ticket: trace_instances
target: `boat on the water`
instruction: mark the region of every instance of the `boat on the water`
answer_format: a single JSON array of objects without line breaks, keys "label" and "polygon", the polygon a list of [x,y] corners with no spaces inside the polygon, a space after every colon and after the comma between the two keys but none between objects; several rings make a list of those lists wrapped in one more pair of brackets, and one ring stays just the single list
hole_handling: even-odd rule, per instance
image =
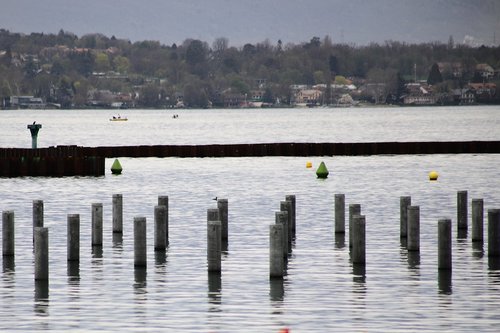
[{"label": "boat on the water", "polygon": [[125,116],[122,116],[118,114],[118,115],[111,116],[113,117],[108,120],[112,121],[126,121],[129,119]]}]

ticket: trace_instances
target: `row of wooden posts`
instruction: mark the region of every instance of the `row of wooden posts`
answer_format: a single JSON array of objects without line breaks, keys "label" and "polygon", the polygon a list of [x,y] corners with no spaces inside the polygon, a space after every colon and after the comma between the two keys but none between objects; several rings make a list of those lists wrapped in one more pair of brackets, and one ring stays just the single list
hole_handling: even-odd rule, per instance
[{"label": "row of wooden posts", "polygon": [[[282,278],[286,273],[287,258],[292,251],[292,243],[296,235],[296,195],[288,195],[280,203],[280,211],[275,212],[275,224],[270,225],[269,234],[269,274],[271,278]],[[221,261],[223,245],[228,243],[228,199],[217,199],[217,208],[207,209],[207,264],[209,272],[221,273]],[[48,228],[43,227],[43,200],[33,200],[33,234],[35,265],[35,280],[48,280],[49,276],[48,258],[49,240]],[[349,248],[353,264],[366,265],[366,218],[361,213],[361,204],[348,204],[348,218]],[[406,239],[407,251],[420,251],[420,206],[411,206],[411,196],[401,196],[400,201],[400,237]],[[154,208],[154,251],[164,251],[169,244],[168,227],[168,196],[158,196],[158,204]],[[452,252],[451,219],[439,219],[438,224],[438,269],[452,269]],[[146,217],[134,217],[134,263],[136,267],[147,267]],[[67,219],[67,262],[80,261],[80,214],[68,214]],[[488,257],[500,257],[500,209],[488,209]],[[13,258],[15,254],[14,211],[2,211],[2,256]],[[92,246],[103,246],[103,203],[92,203],[91,208],[91,236]],[[483,243],[483,199],[472,199],[472,243]],[[335,194],[334,203],[334,230],[336,234],[344,234],[346,230],[345,205],[345,194]],[[467,191],[457,191],[457,229],[459,233],[468,229],[468,204]],[[112,199],[112,233],[123,233],[123,199],[121,194],[113,194]]]}]

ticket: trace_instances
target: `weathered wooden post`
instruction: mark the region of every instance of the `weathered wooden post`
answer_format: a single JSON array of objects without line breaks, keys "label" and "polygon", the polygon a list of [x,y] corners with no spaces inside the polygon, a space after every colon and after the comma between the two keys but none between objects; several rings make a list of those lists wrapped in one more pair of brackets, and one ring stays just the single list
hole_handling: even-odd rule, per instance
[{"label": "weathered wooden post", "polygon": [[221,272],[221,236],[221,221],[212,221],[207,222],[207,256],[208,272]]},{"label": "weathered wooden post", "polygon": [[402,238],[406,238],[407,236],[408,224],[408,207],[411,206],[411,196],[401,196],[400,199],[400,237]]},{"label": "weathered wooden post", "polygon": [[452,224],[450,219],[439,219],[438,222],[438,270],[452,270],[452,245],[451,226]]},{"label": "weathered wooden post", "polygon": [[227,241],[228,239],[228,199],[218,199],[217,201],[217,205],[219,212],[219,218],[221,222],[221,237],[223,241]]},{"label": "weathered wooden post", "polygon": [[154,207],[154,249],[157,251],[162,251],[166,249],[167,242],[166,239],[167,235],[166,228],[166,220],[165,215],[167,214],[167,210],[166,206],[161,205]]},{"label": "weathered wooden post", "polygon": [[146,225],[146,217],[134,217],[134,267],[147,267],[147,248]]},{"label": "weathered wooden post", "polygon": [[366,229],[365,216],[361,215],[353,215],[352,222],[353,231],[352,236],[352,260],[353,264],[366,264]]},{"label": "weathered wooden post", "polygon": [[49,280],[49,241],[48,228],[42,227],[35,227],[35,249],[34,253],[35,259],[35,280]]},{"label": "weathered wooden post", "polygon": [[287,212],[279,211],[280,212],[275,212],[275,223],[283,225],[282,239],[283,245],[282,243],[283,257],[287,258],[290,251],[288,239],[288,214]]},{"label": "weathered wooden post", "polygon": [[33,242],[34,240],[34,236],[35,228],[38,227],[43,227],[44,219],[44,205],[43,200],[33,200]]},{"label": "weathered wooden post", "polygon": [[91,234],[91,246],[103,246],[103,203],[92,203],[91,208],[92,211],[91,218],[92,229]]},{"label": "weathered wooden post", "polygon": [[353,243],[353,217],[356,215],[360,215],[361,213],[361,208],[360,204],[350,204],[349,207],[349,248],[352,249]]},{"label": "weathered wooden post", "polygon": [[408,206],[408,215],[407,250],[409,251],[420,251],[420,213],[419,206]]},{"label": "weathered wooden post", "polygon": [[292,229],[292,238],[295,238],[296,234],[296,196],[294,195],[286,195],[285,197],[285,201],[289,201],[291,204],[291,215],[290,220],[292,224],[291,231]]},{"label": "weathered wooden post", "polygon": [[334,226],[335,224],[334,231],[336,233],[345,233],[345,195],[343,194],[335,194],[334,197],[334,211],[335,219]]},{"label": "weathered wooden post", "polygon": [[270,265],[270,278],[282,278],[284,274],[284,268],[283,245],[283,224],[275,224],[270,226],[270,255],[269,259]]},{"label": "weathered wooden post", "polygon": [[79,261],[80,257],[80,214],[68,214],[67,217],[67,261]]},{"label": "weathered wooden post", "polygon": [[468,212],[467,205],[468,201],[467,196],[467,191],[458,191],[457,194],[457,229],[462,229],[467,230],[468,224]]},{"label": "weathered wooden post", "polygon": [[287,231],[289,247],[290,253],[292,249],[293,234],[291,216],[292,212],[290,211],[292,210],[291,201],[281,201],[280,204],[280,211],[288,212],[287,213],[287,217],[288,231]]},{"label": "weathered wooden post", "polygon": [[500,209],[489,209],[488,212],[488,257],[496,257],[500,256]]},{"label": "weathered wooden post", "polygon": [[472,199],[472,242],[483,242],[484,238],[483,224],[484,218],[484,204],[483,199]]},{"label": "weathered wooden post", "polygon": [[112,199],[112,227],[113,233],[123,233],[123,198],[122,194],[113,194]]},{"label": "weathered wooden post", "polygon": [[2,212],[2,253],[3,257],[13,257],[15,254],[15,236],[14,215],[14,211],[8,210]]},{"label": "weathered wooden post", "polygon": [[169,242],[169,197],[167,196],[158,196],[158,206],[163,206],[166,208],[165,217],[164,216],[165,222],[165,238],[166,246],[168,246]]}]

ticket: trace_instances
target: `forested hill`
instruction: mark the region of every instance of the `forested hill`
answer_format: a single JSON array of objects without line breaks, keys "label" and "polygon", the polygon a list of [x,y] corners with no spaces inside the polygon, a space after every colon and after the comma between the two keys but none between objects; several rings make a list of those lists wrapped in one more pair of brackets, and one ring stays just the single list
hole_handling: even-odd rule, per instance
[{"label": "forested hill", "polygon": [[[353,82],[357,87],[370,85],[378,87],[376,101],[384,100],[389,95],[402,96],[402,82],[429,80],[431,69],[436,72],[432,83],[436,91],[446,93],[458,88],[463,88],[470,82],[497,82],[500,65],[500,47],[483,46],[471,47],[454,41],[411,44],[396,42],[374,43],[364,46],[333,42],[330,37],[313,37],[301,43],[284,43],[280,40],[244,44],[240,47],[230,46],[228,39],[221,37],[210,44],[199,39],[187,39],[178,44],[165,45],[156,41],[131,41],[101,34],[79,36],[62,30],[55,34],[32,33],[23,34],[0,30],[0,98],[16,95],[32,95],[65,107],[84,107],[102,91],[134,99],[134,104],[143,107],[161,107],[175,104],[180,98],[189,107],[221,106],[232,97],[250,99],[259,93],[262,100],[271,103],[291,103],[293,88],[302,85],[345,85]],[[483,64],[488,66],[487,76],[482,76]]]}]

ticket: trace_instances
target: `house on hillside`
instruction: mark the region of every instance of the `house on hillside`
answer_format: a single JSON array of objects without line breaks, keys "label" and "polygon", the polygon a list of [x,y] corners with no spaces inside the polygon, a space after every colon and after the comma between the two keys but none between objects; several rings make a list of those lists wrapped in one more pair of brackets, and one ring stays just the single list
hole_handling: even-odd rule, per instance
[{"label": "house on hillside", "polygon": [[12,96],[4,98],[2,103],[4,108],[13,109],[45,109],[46,105],[41,98],[32,96]]},{"label": "house on hillside", "polygon": [[482,64],[477,64],[475,70],[478,75],[485,80],[489,80],[490,78],[494,77],[495,73],[494,69],[489,65],[485,63],[480,63]]}]

